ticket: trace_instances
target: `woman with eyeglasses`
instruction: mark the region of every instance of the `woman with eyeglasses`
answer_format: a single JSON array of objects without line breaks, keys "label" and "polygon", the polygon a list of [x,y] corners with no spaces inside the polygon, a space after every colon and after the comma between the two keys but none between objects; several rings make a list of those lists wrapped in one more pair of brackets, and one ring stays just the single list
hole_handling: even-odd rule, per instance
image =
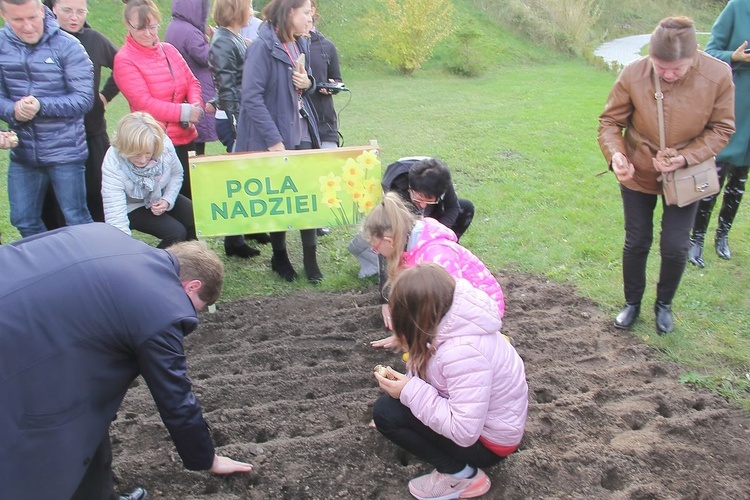
[{"label": "woman with eyeglasses", "polygon": [[424,216],[436,219],[444,225],[454,231],[459,240],[471,224],[475,211],[474,205],[470,200],[458,197],[453,184],[450,171],[445,163],[436,158],[426,157],[407,157],[400,159],[388,166],[383,175],[382,182],[383,191],[396,191],[406,203],[411,202]]},{"label": "woman with eyeglasses", "polygon": [[[398,194],[391,192],[384,194],[382,202],[374,208],[365,221],[362,230],[363,236],[372,246],[372,251],[386,258],[387,276],[385,281],[381,275],[380,289],[383,296],[387,301],[389,284],[405,269],[413,267],[422,262],[434,262],[446,269],[455,278],[463,278],[489,295],[497,305],[500,319],[504,314],[505,306],[502,288],[494,276],[479,258],[458,243],[455,233],[436,220],[428,217],[422,218],[409,209]],[[371,343],[375,347],[395,347],[394,336]],[[382,308],[383,319],[386,327],[392,330],[392,322],[387,302]]]},{"label": "woman with eyeglasses", "polygon": [[[458,197],[451,179],[451,173],[445,163],[435,158],[418,156],[401,158],[387,166],[381,182],[383,192],[395,192],[400,196],[407,206],[425,217],[435,219],[454,232],[458,242],[472,222],[475,211],[474,205],[470,200]],[[384,259],[373,256],[367,241],[358,233],[348,245],[348,249],[360,263],[359,277],[363,278],[378,273],[384,274],[385,263]]]},{"label": "woman with eyeglasses", "polygon": [[165,129],[167,135],[174,145],[184,173],[184,180],[180,193],[191,199],[188,162],[188,151],[194,149],[193,142],[198,135],[196,125],[204,113],[202,96],[200,84],[177,49],[170,44],[161,42],[158,33],[161,18],[159,10],[152,0],[131,0],[125,3],[124,20],[128,32],[124,45],[115,56],[113,74],[116,83],[129,104],[131,112],[142,111],[149,112]]}]

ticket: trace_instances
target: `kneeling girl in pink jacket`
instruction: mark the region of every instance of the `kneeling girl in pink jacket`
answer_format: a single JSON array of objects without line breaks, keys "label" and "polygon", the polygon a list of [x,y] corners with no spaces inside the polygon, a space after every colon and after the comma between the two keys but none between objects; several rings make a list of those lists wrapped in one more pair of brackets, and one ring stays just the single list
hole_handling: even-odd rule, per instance
[{"label": "kneeling girl in pink jacket", "polygon": [[453,498],[474,498],[490,490],[490,480],[480,468],[495,465],[516,450],[523,435],[526,421],[528,392],[523,362],[507,338],[500,333],[501,320],[491,298],[465,280],[455,280],[438,264],[424,263],[402,272],[393,285],[389,302],[395,336],[399,346],[410,353],[406,376],[388,367],[388,378],[375,373],[379,385],[386,393],[376,401],[373,412],[375,426],[386,438],[435,467],[435,471],[409,481],[409,492],[418,499]]},{"label": "kneeling girl in pink jacket", "polygon": [[[362,230],[364,238],[369,241],[374,252],[385,258],[387,270],[387,280],[382,275],[380,284],[383,297],[387,298],[388,285],[404,270],[423,262],[435,262],[448,271],[452,277],[466,279],[475,287],[484,291],[494,300],[499,318],[503,318],[505,307],[503,291],[497,280],[481,260],[469,250],[459,244],[454,232],[433,218],[423,218],[409,209],[396,193],[384,193],[382,203],[374,208],[365,221]],[[382,312],[385,326],[391,330],[392,324],[387,304],[383,304]],[[372,343],[374,347],[391,348],[392,336]]]}]

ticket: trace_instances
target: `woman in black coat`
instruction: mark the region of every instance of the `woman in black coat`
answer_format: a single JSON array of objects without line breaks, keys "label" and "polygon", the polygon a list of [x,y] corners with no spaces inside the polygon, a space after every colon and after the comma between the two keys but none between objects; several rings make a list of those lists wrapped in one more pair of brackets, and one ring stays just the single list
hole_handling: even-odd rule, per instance
[{"label": "woman in black coat", "polygon": [[[313,0],[313,23],[309,32],[310,40],[310,64],[313,76],[318,83],[342,83],[342,79],[337,49],[334,43],[319,32],[313,24],[319,17],[316,11],[315,3]],[[337,117],[333,99],[334,91],[324,88],[320,88],[309,96],[316,117],[322,148],[337,148],[340,144]]]},{"label": "woman in black coat", "polygon": [[[216,127],[218,136],[229,152],[233,150],[236,137],[236,125],[239,117],[240,97],[242,82],[242,68],[247,46],[244,38],[240,33],[241,28],[247,24],[252,4],[251,0],[215,0],[212,16],[217,25],[209,47],[208,64],[216,91],[215,105],[217,109]],[[242,235],[226,236],[224,240],[225,255],[247,258],[259,255],[260,251],[247,245]],[[266,233],[248,235],[261,243],[269,243],[269,238]]]}]

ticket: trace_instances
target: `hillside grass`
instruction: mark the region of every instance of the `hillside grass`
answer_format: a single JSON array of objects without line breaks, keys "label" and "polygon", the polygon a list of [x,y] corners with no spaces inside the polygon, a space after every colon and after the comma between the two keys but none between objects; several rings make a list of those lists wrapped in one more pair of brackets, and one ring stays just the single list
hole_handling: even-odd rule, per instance
[{"label": "hillside grass", "polygon": [[562,51],[585,56],[591,53],[595,47],[605,41],[629,35],[650,33],[661,18],[676,15],[685,15],[693,19],[699,32],[708,32],[726,3],[726,0],[666,0],[662,2],[653,2],[649,0],[556,0],[552,2],[545,0],[469,0],[472,5],[484,13],[490,19],[534,41],[539,45],[547,45]]},{"label": "hillside grass", "polygon": [[[321,31],[337,42],[343,64],[344,81],[353,92],[335,97],[346,145],[365,145],[375,138],[381,147],[383,166],[402,156],[423,154],[441,157],[451,167],[458,192],[473,201],[478,209],[473,224],[461,241],[500,275],[527,273],[570,284],[570,291],[593,299],[607,315],[614,315],[622,303],[621,253],[624,235],[621,203],[616,180],[611,174],[596,178],[594,174],[606,168],[596,142],[598,118],[615,77],[576,58],[531,41],[492,21],[470,1],[456,1],[459,22],[469,23],[482,34],[477,50],[486,70],[479,78],[465,79],[448,74],[440,63],[451,55],[451,40],[438,46],[435,57],[423,70],[406,79],[369,58],[367,48],[357,36],[357,27],[367,11],[365,3],[320,0]],[[630,333],[686,367],[683,381],[710,388],[750,409],[747,374],[750,370],[750,299],[747,292],[750,281],[750,211],[743,205],[730,236],[733,260],[719,260],[708,243],[705,270],[688,267],[674,303],[677,331],[665,337],[656,337],[650,309],[658,276],[658,240],[654,243],[642,318]],[[315,290],[333,292],[370,287],[375,280],[358,280],[356,260],[345,249],[356,228],[336,227],[331,235],[319,240],[319,256],[325,280],[318,288],[304,282],[285,284],[270,271],[270,248],[263,248],[263,256],[247,261],[225,259],[227,274],[222,303],[253,295],[273,295]],[[124,31],[120,15],[121,4],[106,0],[91,0],[91,23],[120,44]],[[0,152],[0,228],[5,243],[18,239],[18,234],[9,223],[6,184],[7,152]],[[110,129],[128,108],[120,96],[107,108]],[[298,234],[289,232],[291,257],[300,272],[302,267]],[[210,239],[209,244],[221,254],[221,239]],[[212,143],[208,153],[220,153],[220,146]],[[715,228],[716,213],[709,230]]]}]

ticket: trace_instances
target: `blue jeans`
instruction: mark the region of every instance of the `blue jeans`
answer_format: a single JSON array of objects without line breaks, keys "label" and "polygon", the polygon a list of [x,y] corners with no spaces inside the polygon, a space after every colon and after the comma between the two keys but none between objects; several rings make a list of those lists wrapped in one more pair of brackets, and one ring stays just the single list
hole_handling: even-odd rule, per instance
[{"label": "blue jeans", "polygon": [[75,225],[93,222],[87,207],[85,180],[85,167],[83,163],[57,165],[50,167],[27,166],[11,160],[8,171],[8,189],[11,224],[25,237],[45,232],[47,228],[41,218],[42,206],[47,187],[51,184],[67,225]]},{"label": "blue jeans", "polygon": [[233,151],[234,145],[236,138],[236,131],[233,126],[231,119],[216,119],[215,124],[215,129],[220,142],[225,146],[228,153]]}]

